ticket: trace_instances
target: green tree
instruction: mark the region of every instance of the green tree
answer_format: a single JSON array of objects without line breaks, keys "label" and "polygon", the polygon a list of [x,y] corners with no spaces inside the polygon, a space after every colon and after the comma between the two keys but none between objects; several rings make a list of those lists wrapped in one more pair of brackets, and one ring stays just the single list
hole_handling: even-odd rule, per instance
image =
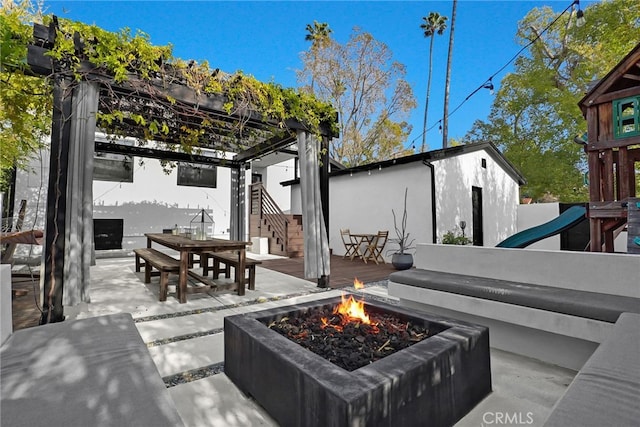
[{"label": "green tree", "polygon": [[447,17],[441,15],[436,12],[430,12],[428,16],[422,18],[424,22],[419,26],[423,31],[423,33],[426,38],[430,38],[429,49],[428,74],[426,93],[425,107],[422,138],[421,152],[424,152],[426,148],[426,131],[428,115],[428,109],[432,72],[432,59],[434,38],[436,34],[442,35],[446,27]]},{"label": "green tree", "polygon": [[535,200],[552,198],[567,202],[588,200],[588,191],[583,181],[583,172],[587,170],[586,159],[581,147],[573,142],[574,136],[586,133],[586,121],[577,105],[593,81],[603,77],[640,41],[640,26],[629,17],[640,17],[640,3],[633,0],[614,0],[592,4],[584,12],[588,23],[580,28],[574,24],[575,14],[566,13],[541,37],[542,31],[559,15],[549,7],[535,8],[520,22],[517,37],[523,45],[531,44],[526,55],[520,56],[515,63],[515,70],[503,78],[487,121],[477,121],[463,142],[492,141],[498,145],[510,161],[521,171],[529,182],[520,190]]},{"label": "green tree", "polygon": [[374,39],[372,35],[355,28],[346,44],[339,44],[328,35],[301,55],[304,68],[298,71],[298,79],[304,90],[311,92],[317,97],[333,105],[339,115],[340,138],[333,140],[329,148],[331,156],[347,165],[352,166],[383,159],[406,152],[403,145],[411,130],[410,126],[404,119],[410,110],[416,107],[412,89],[404,79],[405,73],[405,66],[392,60],[392,52],[385,44]]},{"label": "green tree", "polygon": [[12,169],[25,167],[29,159],[43,144],[44,136],[48,135],[50,131],[52,100],[52,92],[49,84],[45,79],[30,76],[26,71],[26,46],[32,35],[32,22],[40,20],[40,11],[27,1],[16,3],[9,0],[3,0],[0,15],[0,187],[5,192]]}]

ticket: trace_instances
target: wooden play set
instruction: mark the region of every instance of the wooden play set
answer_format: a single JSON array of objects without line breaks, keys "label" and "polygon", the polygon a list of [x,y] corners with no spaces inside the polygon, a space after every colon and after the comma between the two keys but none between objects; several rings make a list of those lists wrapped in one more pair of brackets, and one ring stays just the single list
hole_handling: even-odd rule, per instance
[{"label": "wooden play set", "polygon": [[628,232],[627,253],[640,253],[640,199],[636,197],[638,190],[636,183],[636,173],[640,159],[640,43],[626,57],[603,78],[590,89],[579,105],[587,121],[588,135],[584,149],[588,156],[590,200],[587,213],[590,223],[590,252],[614,252],[614,239],[626,225]]}]

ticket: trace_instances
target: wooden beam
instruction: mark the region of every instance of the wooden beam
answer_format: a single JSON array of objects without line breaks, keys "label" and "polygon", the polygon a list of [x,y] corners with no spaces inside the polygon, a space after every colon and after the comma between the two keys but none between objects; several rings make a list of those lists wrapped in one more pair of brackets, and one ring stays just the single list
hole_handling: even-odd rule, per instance
[{"label": "wooden beam", "polygon": [[233,160],[178,152],[174,152],[143,147],[126,145],[99,141],[95,141],[95,148],[96,152],[119,154],[164,160],[185,162],[199,164],[206,164],[227,167],[235,167],[239,165],[238,161]]},{"label": "wooden beam", "polygon": [[276,151],[281,148],[289,146],[296,141],[296,134],[290,131],[285,131],[284,135],[278,134],[269,139],[237,154],[233,158],[234,161],[239,162],[244,162],[270,153]]},{"label": "wooden beam", "polygon": [[630,197],[629,178],[630,172],[633,176],[633,171],[630,171],[629,166],[628,155],[626,147],[621,147],[618,152],[618,160],[616,169],[617,177],[617,199],[620,200]]},{"label": "wooden beam", "polygon": [[609,150],[614,148],[625,147],[640,144],[640,136],[633,136],[619,139],[605,140],[601,141],[589,142],[586,149],[588,151],[594,151]]},{"label": "wooden beam", "polygon": [[602,179],[603,183],[603,197],[605,201],[615,200],[614,193],[614,169],[613,154],[611,150],[608,150],[603,153],[604,167],[603,175]]},{"label": "wooden beam", "polygon": [[601,222],[599,219],[590,219],[590,252],[602,252],[602,243]]},{"label": "wooden beam", "polygon": [[631,74],[623,74],[623,76],[624,78],[633,80],[640,81],[640,77],[639,75]]},{"label": "wooden beam", "polygon": [[595,218],[603,219],[618,218],[626,218],[627,214],[627,210],[626,201],[605,201],[601,202],[588,202],[588,211],[587,216],[592,219]]},{"label": "wooden beam", "polygon": [[586,116],[588,131],[587,129],[587,134],[588,144],[597,143],[599,134],[598,129],[599,122],[598,121],[598,109],[595,107],[588,109]]},{"label": "wooden beam", "polygon": [[640,94],[640,87],[636,87],[638,86],[603,94],[597,97],[595,97],[589,100],[587,108],[590,108],[596,105],[613,101],[614,100],[628,97]]},{"label": "wooden beam", "polygon": [[597,202],[602,200],[601,189],[601,164],[599,156],[599,152],[593,151],[588,153],[589,182],[589,187],[590,201]]},{"label": "wooden beam", "polygon": [[46,76],[52,74],[54,66],[53,62],[53,58],[45,55],[50,50],[39,46],[29,45],[27,51],[27,64],[32,72],[37,75]]},{"label": "wooden beam", "polygon": [[635,162],[640,161],[640,148],[628,148],[627,151],[628,157],[630,162]]}]

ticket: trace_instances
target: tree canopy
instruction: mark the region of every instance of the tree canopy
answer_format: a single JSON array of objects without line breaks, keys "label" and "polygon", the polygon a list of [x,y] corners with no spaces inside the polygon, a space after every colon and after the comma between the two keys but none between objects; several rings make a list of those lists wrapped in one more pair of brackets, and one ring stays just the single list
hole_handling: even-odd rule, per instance
[{"label": "tree canopy", "polygon": [[52,98],[49,84],[46,80],[26,73],[26,63],[27,45],[33,30],[26,23],[40,16],[39,11],[26,4],[17,5],[5,0],[0,15],[0,175],[0,185],[5,183],[11,170],[15,167],[24,167],[29,157],[43,146],[44,137],[50,133]]},{"label": "tree canopy", "polygon": [[393,61],[393,55],[388,47],[368,33],[355,28],[346,44],[341,44],[331,38],[327,25],[314,22],[314,26],[308,25],[306,39],[313,42],[308,51],[302,53],[303,69],[298,71],[298,80],[305,90],[333,105],[339,115],[340,138],[333,140],[329,148],[331,157],[349,166],[353,166],[408,153],[403,145],[411,129],[409,124],[404,120],[411,109],[415,108],[416,102],[410,85],[404,80],[405,70],[403,65]]},{"label": "tree canopy", "polygon": [[588,200],[588,192],[583,175],[587,170],[586,159],[581,147],[572,140],[586,132],[586,122],[577,104],[593,82],[608,73],[640,40],[640,25],[630,17],[640,17],[640,3],[634,0],[613,0],[592,4],[585,9],[586,25],[579,27],[575,25],[575,13],[566,13],[541,36],[542,31],[559,15],[549,7],[534,8],[519,22],[517,37],[523,46],[535,41],[527,50],[527,54],[519,57],[515,63],[515,70],[502,79],[500,88],[497,92],[487,121],[477,121],[463,142],[491,141],[500,147],[505,155],[525,176],[528,182],[520,191],[535,200],[556,199],[565,202]]}]

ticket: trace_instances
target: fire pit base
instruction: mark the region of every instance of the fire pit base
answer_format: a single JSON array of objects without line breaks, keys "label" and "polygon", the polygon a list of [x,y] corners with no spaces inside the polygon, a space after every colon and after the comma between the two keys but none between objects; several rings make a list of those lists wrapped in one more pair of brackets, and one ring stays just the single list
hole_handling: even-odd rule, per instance
[{"label": "fire pit base", "polygon": [[333,298],[313,302],[240,315],[225,317],[225,374],[244,392],[252,396],[276,420],[283,426],[450,426],[460,419],[491,391],[491,379],[488,328],[414,311],[376,301],[367,301],[364,309],[392,312],[404,319],[423,324],[440,332],[409,347],[359,369],[349,372],[337,366],[272,330],[264,324],[283,317],[301,315],[311,307],[323,305],[337,305],[341,298]]}]

